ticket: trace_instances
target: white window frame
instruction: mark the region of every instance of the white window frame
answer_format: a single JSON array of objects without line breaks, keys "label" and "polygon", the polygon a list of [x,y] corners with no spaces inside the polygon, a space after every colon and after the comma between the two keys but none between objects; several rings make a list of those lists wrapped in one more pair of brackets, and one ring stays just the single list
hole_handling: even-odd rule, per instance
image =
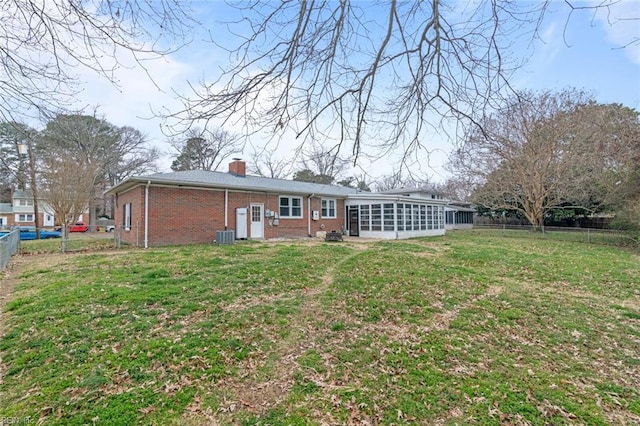
[{"label": "white window frame", "polygon": [[34,214],[30,213],[22,213],[20,214],[16,214],[16,222],[24,223],[25,222],[34,222]]},{"label": "white window frame", "polygon": [[[321,214],[322,218],[333,219],[337,218],[337,203],[336,199],[323,198],[321,201]],[[333,214],[330,213],[333,212]]]},{"label": "white window frame", "polygon": [[131,229],[131,224],[132,218],[131,220],[132,203],[128,202],[130,203],[125,203],[123,207],[124,211],[123,216],[124,214],[123,221],[124,229],[128,231],[129,230]]},{"label": "white window frame", "polygon": [[[303,218],[303,202],[302,197],[296,196],[290,196],[284,195],[279,197],[279,208],[280,218],[289,219],[298,219]],[[283,207],[282,203],[283,198],[288,200],[288,205]],[[300,215],[293,215],[294,208],[299,209]],[[298,200],[298,206],[293,206],[293,200]],[[286,208],[286,211],[283,215],[283,208]]]}]

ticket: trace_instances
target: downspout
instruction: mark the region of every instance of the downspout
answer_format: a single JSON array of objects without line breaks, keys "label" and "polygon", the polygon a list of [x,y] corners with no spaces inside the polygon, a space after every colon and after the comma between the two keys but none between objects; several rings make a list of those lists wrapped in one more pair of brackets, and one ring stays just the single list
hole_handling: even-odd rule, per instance
[{"label": "downspout", "polygon": [[316,195],[313,193],[308,196],[308,236],[311,237],[312,237],[311,232],[311,217],[312,213],[311,208],[311,198]]},{"label": "downspout", "polygon": [[228,228],[228,188],[226,188],[225,191],[225,199],[224,204],[225,202],[224,213],[224,230],[227,230]]},{"label": "downspout", "polygon": [[148,239],[149,217],[149,188],[151,183],[152,182],[148,181],[145,187],[145,202],[144,225],[144,249],[148,248]]}]

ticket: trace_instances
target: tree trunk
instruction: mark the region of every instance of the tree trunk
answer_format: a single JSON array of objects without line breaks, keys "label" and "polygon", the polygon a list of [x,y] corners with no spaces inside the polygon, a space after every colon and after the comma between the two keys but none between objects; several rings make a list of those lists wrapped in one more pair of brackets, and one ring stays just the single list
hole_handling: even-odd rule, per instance
[{"label": "tree trunk", "polygon": [[33,199],[34,215],[34,222],[36,230],[36,239],[40,240],[40,232],[41,224],[39,214],[38,196],[35,163],[35,158],[32,147],[32,142],[30,136],[27,136],[27,150],[29,163],[29,167],[30,187]]}]

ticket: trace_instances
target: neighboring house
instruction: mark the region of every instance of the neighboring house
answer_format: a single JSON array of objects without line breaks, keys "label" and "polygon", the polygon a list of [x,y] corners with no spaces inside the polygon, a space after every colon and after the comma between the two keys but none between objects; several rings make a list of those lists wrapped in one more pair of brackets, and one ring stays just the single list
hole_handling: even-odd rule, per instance
[{"label": "neighboring house", "polygon": [[9,227],[9,219],[12,217],[13,213],[12,204],[10,203],[0,203],[0,229],[7,228]]},{"label": "neighboring house", "polygon": [[236,239],[246,238],[255,239],[296,238],[319,235],[324,231],[345,232],[352,236],[386,238],[408,238],[418,236],[443,235],[445,231],[445,201],[438,196],[414,190],[379,193],[370,193],[352,188],[246,175],[246,163],[237,160],[230,163],[228,173],[195,170],[131,177],[106,192],[115,197],[115,225],[122,230],[121,241],[134,245],[151,246],[213,242],[217,231],[234,230]]},{"label": "neighboring house", "polygon": [[[33,197],[30,191],[14,190],[12,196],[12,203],[0,203],[0,228],[9,228],[13,226],[35,226],[35,217]],[[55,223],[54,216],[50,208],[44,201],[40,200],[38,204],[40,221],[42,227],[53,227]]]}]

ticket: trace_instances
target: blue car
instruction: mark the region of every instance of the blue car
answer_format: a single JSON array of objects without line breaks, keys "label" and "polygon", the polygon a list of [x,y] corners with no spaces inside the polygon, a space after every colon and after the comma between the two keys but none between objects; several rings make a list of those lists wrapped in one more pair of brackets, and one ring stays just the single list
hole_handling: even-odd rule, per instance
[{"label": "blue car", "polygon": [[[20,240],[36,240],[36,229],[32,227],[20,227]],[[61,238],[61,233],[56,231],[49,231],[40,229],[40,238],[42,239],[57,238]],[[10,231],[1,231],[0,234],[4,234]]]}]

